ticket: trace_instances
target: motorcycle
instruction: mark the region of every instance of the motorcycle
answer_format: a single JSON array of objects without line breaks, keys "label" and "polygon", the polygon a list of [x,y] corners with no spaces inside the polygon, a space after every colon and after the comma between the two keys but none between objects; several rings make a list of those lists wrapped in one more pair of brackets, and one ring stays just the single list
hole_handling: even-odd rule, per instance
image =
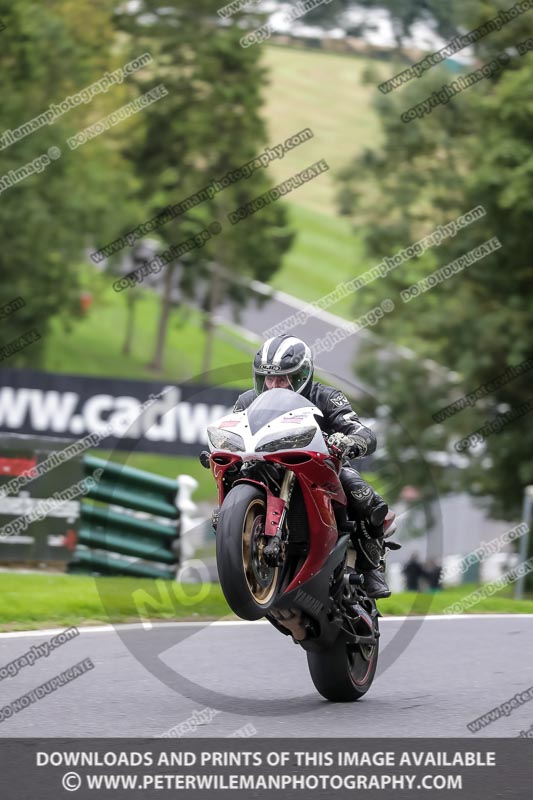
[{"label": "motorcycle", "polygon": [[317,419],[323,416],[321,411],[304,397],[286,389],[272,389],[259,395],[246,410],[227,415],[207,429],[210,452],[204,451],[200,457],[202,464],[211,470],[217,485],[219,507],[212,516],[216,537],[216,559],[221,589],[233,613],[245,620],[264,618],[305,650],[311,678],[320,695],[333,702],[358,701],[370,688],[376,671],[379,648],[379,614],[374,601],[366,596],[363,577],[357,570],[355,550],[348,548],[350,536],[357,536],[359,523],[348,520],[346,509],[347,500],[339,479],[340,455],[331,452]]}]

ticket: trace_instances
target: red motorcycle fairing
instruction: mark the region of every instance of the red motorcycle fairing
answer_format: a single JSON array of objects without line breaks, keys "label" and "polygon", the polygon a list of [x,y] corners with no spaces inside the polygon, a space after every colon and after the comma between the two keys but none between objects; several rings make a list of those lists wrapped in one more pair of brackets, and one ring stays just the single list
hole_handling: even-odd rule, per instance
[{"label": "red motorcycle fairing", "polygon": [[308,518],[309,534],[309,552],[303,565],[292,581],[285,589],[284,595],[300,586],[315,575],[324,565],[338,540],[338,530],[331,500],[343,505],[348,503],[338,475],[335,462],[331,456],[306,450],[297,454],[285,453],[274,453],[265,456],[265,460],[276,462],[288,467],[295,473],[301,487]]},{"label": "red motorcycle fairing", "polygon": [[[267,505],[265,519],[265,530],[264,532],[266,536],[274,536],[278,528],[281,515],[285,506],[285,501],[272,494],[268,486],[263,482],[249,478],[239,478],[233,482],[233,485],[240,483],[247,483],[252,485],[256,485],[266,492]],[[225,475],[226,471],[236,463],[242,460],[240,456],[236,454],[228,453],[225,451],[214,451],[211,455],[211,470],[217,484],[219,509],[221,507],[227,493],[223,480]]]},{"label": "red motorcycle fairing", "polygon": [[226,492],[223,481],[226,471],[238,462],[242,462],[242,458],[237,454],[231,453],[224,451],[215,451],[210,454],[211,471],[217,485],[218,495],[218,503],[219,507],[222,505]]},{"label": "red motorcycle fairing", "polygon": [[[285,506],[285,501],[273,494],[265,483],[251,478],[239,478],[234,481],[233,485],[240,483],[247,483],[252,485],[256,485],[266,492],[267,505],[265,519],[265,528],[264,532],[266,536],[274,536],[277,532],[281,515]],[[214,451],[211,455],[211,465],[212,473],[217,483],[219,508],[221,507],[227,493],[223,481],[226,471],[237,462],[242,461],[238,455],[229,453],[225,451]],[[215,458],[225,462],[223,463],[216,462]]]},{"label": "red motorcycle fairing", "polygon": [[[290,584],[286,587],[284,594],[294,590],[317,574],[326,562],[338,540],[338,530],[332,504],[333,500],[342,505],[346,505],[347,501],[337,471],[338,460],[329,455],[310,451],[301,451],[297,453],[288,451],[265,455],[263,460],[281,464],[294,472],[302,490],[307,514],[309,531],[309,550],[306,560]],[[270,489],[262,482],[248,478],[241,478],[234,482],[256,484],[265,491],[267,503],[265,526],[265,535],[275,536],[285,502],[271,493]],[[212,472],[217,483],[219,506],[222,506],[226,493],[223,481],[226,471],[242,459],[238,454],[221,451],[213,451],[210,456]]]}]

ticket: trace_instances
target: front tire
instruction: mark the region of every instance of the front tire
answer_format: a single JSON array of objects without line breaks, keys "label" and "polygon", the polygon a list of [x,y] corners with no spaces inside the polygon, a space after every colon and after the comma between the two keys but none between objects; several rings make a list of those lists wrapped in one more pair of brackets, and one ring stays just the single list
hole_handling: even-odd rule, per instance
[{"label": "front tire", "polygon": [[263,560],[262,551],[265,544],[264,529],[266,510],[266,504],[263,492],[259,489],[248,484],[238,484],[229,492],[220,509],[216,535],[216,555],[218,574],[223,593],[230,607],[237,616],[247,620],[257,620],[267,613],[276,598],[280,575],[280,567],[269,567]]},{"label": "front tire", "polygon": [[[333,702],[353,702],[359,700],[369,689],[372,683],[376,672],[379,648],[379,638],[375,646],[356,646],[349,644],[341,633],[331,648],[325,651],[319,652],[307,651],[307,657],[308,665],[311,677],[317,691],[326,699]],[[375,623],[377,629],[377,619]]]}]

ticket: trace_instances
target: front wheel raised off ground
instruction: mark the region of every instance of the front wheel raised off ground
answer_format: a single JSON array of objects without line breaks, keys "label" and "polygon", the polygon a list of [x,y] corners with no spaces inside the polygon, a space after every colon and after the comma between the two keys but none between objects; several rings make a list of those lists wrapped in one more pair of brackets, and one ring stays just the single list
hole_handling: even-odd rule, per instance
[{"label": "front wheel raised off ground", "polygon": [[248,484],[238,484],[229,492],[220,509],[216,537],[216,555],[218,574],[223,593],[231,609],[240,617],[247,620],[256,620],[264,616],[272,605],[277,595],[280,573],[279,567],[271,567],[265,563],[262,554],[266,541],[264,534],[266,504],[263,491]]}]

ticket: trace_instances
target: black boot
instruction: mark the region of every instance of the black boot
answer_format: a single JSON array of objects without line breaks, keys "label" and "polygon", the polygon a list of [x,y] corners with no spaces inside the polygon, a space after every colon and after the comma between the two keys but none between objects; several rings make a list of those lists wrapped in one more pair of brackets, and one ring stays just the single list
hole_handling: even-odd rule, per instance
[{"label": "black boot", "polygon": [[369,570],[361,570],[364,577],[364,583],[363,587],[370,598],[377,599],[383,599],[391,596],[391,592],[386,582],[380,567]]},{"label": "black boot", "polygon": [[383,536],[376,537],[374,533],[370,536],[365,523],[360,523],[359,527],[360,531],[360,536],[355,542],[355,548],[357,552],[357,557],[356,566],[362,573],[364,577],[364,589],[370,598],[379,599],[390,597],[391,593],[384,577],[384,562],[383,557],[384,553]]}]

